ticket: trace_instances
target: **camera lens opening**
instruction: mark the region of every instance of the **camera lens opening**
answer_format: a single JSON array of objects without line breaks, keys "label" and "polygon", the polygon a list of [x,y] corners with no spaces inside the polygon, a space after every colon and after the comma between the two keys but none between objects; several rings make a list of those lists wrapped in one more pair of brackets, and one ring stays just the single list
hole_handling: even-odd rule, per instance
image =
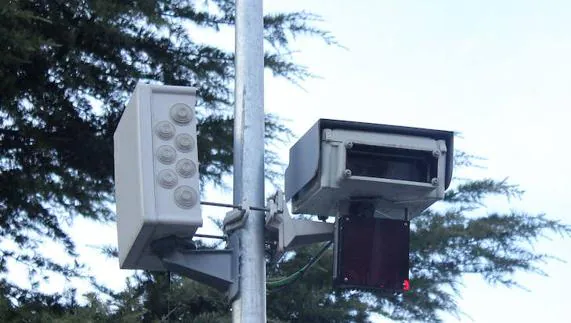
[{"label": "camera lens opening", "polygon": [[388,147],[384,147],[359,144],[353,144],[352,147],[347,149],[346,168],[351,170],[352,176],[359,176],[418,182],[430,183],[432,179],[437,177],[438,159],[433,156],[432,152]]}]

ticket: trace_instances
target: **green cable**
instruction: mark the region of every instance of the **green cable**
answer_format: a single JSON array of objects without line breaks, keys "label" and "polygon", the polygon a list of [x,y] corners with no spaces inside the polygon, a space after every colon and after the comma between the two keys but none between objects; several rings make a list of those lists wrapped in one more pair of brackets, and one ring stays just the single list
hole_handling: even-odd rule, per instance
[{"label": "green cable", "polygon": [[333,241],[329,241],[329,242],[325,244],[319,252],[304,266],[294,273],[287,277],[280,279],[268,281],[266,283],[267,288],[274,288],[283,287],[288,285],[294,282],[302,276],[305,272],[307,270],[317,262],[328,248],[332,245]]}]

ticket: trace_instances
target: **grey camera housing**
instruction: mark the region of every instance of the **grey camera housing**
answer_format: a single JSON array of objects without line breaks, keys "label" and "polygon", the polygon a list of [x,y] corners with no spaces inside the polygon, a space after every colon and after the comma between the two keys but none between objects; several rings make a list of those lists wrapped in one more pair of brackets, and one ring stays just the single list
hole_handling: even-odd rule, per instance
[{"label": "grey camera housing", "polygon": [[290,150],[289,164],[285,174],[285,198],[292,201],[292,213],[300,213],[324,216],[334,216],[347,202],[365,200],[371,201],[377,216],[393,218],[412,218],[442,198],[451,181],[453,164],[453,132],[437,130],[334,120],[320,119]]}]

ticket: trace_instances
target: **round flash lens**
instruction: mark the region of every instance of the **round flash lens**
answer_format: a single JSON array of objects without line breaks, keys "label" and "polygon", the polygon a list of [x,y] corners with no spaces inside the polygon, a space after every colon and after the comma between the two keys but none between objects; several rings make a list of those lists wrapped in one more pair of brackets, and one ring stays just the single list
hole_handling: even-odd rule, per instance
[{"label": "round flash lens", "polygon": [[159,185],[166,189],[170,189],[176,186],[178,182],[178,179],[176,173],[171,170],[166,169],[168,170],[163,170],[159,172],[158,179]]},{"label": "round flash lens", "polygon": [[182,152],[187,152],[191,151],[194,147],[195,145],[193,137],[189,134],[180,134],[176,136],[175,140],[175,144],[176,148]]},{"label": "round flash lens", "polygon": [[176,189],[174,193],[175,203],[180,207],[186,209],[192,208],[193,206],[197,204],[198,199],[198,195],[196,191],[192,188],[188,186],[181,186]]},{"label": "round flash lens", "polygon": [[176,132],[175,128],[173,124],[167,121],[160,121],[155,128],[155,132],[158,137],[164,140],[168,140],[172,138]]},{"label": "round flash lens", "polygon": [[195,173],[196,175],[197,169],[196,165],[192,160],[188,159],[182,159],[176,163],[176,170],[179,175],[185,178],[193,177]]},{"label": "round flash lens", "polygon": [[180,125],[184,125],[189,123],[193,118],[194,117],[194,113],[192,109],[187,105],[182,103],[177,103],[172,106],[170,110],[170,115],[173,121],[178,124]]},{"label": "round flash lens", "polygon": [[162,163],[167,165],[171,164],[175,161],[176,157],[176,152],[174,148],[170,146],[164,145],[158,148],[156,153],[158,160]]}]

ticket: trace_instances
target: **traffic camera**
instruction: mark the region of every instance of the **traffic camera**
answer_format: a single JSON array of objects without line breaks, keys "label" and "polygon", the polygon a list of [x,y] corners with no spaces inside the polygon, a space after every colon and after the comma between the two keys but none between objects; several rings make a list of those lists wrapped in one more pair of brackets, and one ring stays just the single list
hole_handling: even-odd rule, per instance
[{"label": "traffic camera", "polygon": [[202,223],[200,204],[197,143],[197,121],[195,116],[196,90],[190,87],[155,85],[148,85],[139,83],[124,110],[114,135],[115,188],[120,268],[126,269],[166,270],[160,260],[150,247],[153,241],[169,236],[191,238]]},{"label": "traffic camera", "polygon": [[[452,177],[453,155],[453,132],[387,125],[320,119],[290,150],[290,158],[285,177],[285,200],[291,200],[293,212],[317,215],[323,220],[332,215],[336,218],[334,232],[334,286],[345,288],[370,289],[401,292],[409,290],[409,253],[410,219],[444,197],[444,191],[449,185]],[[319,237],[319,232],[315,230],[315,234],[305,233],[306,237]],[[287,232],[282,224],[279,230]]]}]

